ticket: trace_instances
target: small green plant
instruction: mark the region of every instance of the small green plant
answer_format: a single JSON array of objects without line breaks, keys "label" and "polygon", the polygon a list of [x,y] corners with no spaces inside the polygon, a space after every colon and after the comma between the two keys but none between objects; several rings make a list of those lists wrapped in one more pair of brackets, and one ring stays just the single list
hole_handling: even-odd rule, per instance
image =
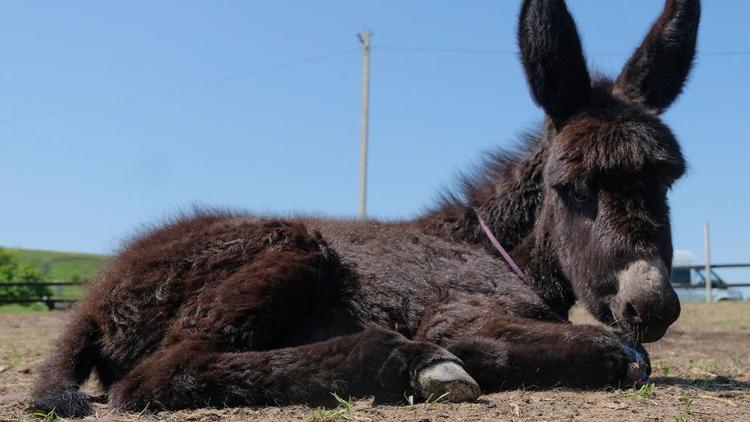
[{"label": "small green plant", "polygon": [[[424,405],[425,409],[429,409],[439,404],[443,403],[449,394],[448,392],[438,396],[432,394],[424,400]],[[410,409],[414,409],[415,405],[415,395],[409,395],[405,392],[403,396],[404,397],[405,407]]]},{"label": "small green plant", "polygon": [[744,366],[742,360],[738,357],[734,357],[732,360],[731,369],[732,373],[737,376],[740,376],[744,374]]},{"label": "small green plant", "polygon": [[54,407],[50,412],[46,413],[42,412],[37,412],[33,414],[33,416],[38,417],[47,422],[54,422],[58,420],[59,418],[56,412],[56,410]]},{"label": "small green plant", "polygon": [[668,377],[672,371],[672,367],[670,362],[668,361],[660,361],[660,364],[661,372],[664,377]]},{"label": "small green plant", "polygon": [[333,392],[330,393],[338,403],[338,406],[348,412],[352,412],[351,411],[353,405],[353,401],[350,395],[349,400],[345,400],[338,395],[337,393]]},{"label": "small green plant", "polygon": [[622,392],[622,396],[629,398],[650,398],[654,395],[655,391],[655,387],[653,383],[646,383],[637,390],[631,391],[626,391]]},{"label": "small green plant", "polygon": [[414,407],[414,399],[415,401],[414,395],[407,395],[406,391],[405,393],[404,391],[404,399],[406,404],[404,405],[410,409],[413,409]]},{"label": "small green plant", "polygon": [[692,408],[693,402],[695,398],[691,396],[685,396],[678,399],[685,404],[682,412],[680,416],[675,417],[675,422],[688,422],[693,413]]},{"label": "small green plant", "polygon": [[328,422],[340,420],[345,418],[344,414],[344,410],[339,408],[333,409],[327,409],[323,407],[318,407],[313,413],[308,420],[311,422]]},{"label": "small green plant", "polygon": [[430,408],[443,402],[445,398],[450,394],[447,392],[437,397],[434,397],[434,394],[430,394],[430,395],[425,401],[425,408]]},{"label": "small green plant", "polygon": [[350,396],[347,401],[334,392],[330,392],[331,396],[336,400],[338,404],[336,408],[332,409],[327,409],[323,407],[318,407],[309,418],[309,421],[314,422],[326,422],[335,421],[343,419],[347,420],[350,419],[350,415],[352,412],[353,400]]},{"label": "small green plant", "polygon": [[721,363],[721,362],[715,359],[701,359],[696,363],[695,367],[700,370],[706,372],[710,374],[719,374],[724,372],[724,368]]}]

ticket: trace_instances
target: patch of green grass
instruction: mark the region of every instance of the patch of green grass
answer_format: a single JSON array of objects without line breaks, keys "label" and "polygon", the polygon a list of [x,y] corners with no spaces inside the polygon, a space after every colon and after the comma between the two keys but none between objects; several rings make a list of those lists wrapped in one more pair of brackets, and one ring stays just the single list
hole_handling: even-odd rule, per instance
[{"label": "patch of green grass", "polygon": [[744,365],[742,359],[738,357],[734,357],[730,366],[731,366],[731,370],[733,374],[737,376],[741,376],[744,375],[745,370]]},{"label": "patch of green grass", "polygon": [[724,367],[721,362],[715,359],[702,359],[696,362],[694,366],[700,370],[713,374],[719,374],[724,372]]},{"label": "patch of green grass", "polygon": [[425,408],[430,408],[443,402],[449,394],[450,393],[446,392],[441,395],[436,397],[432,394],[425,400]]},{"label": "patch of green grass", "polygon": [[[439,396],[432,394],[425,400],[424,405],[425,409],[429,409],[439,404],[443,403],[449,394],[448,392],[447,392]],[[409,395],[405,392],[403,396],[405,402],[404,406],[410,409],[414,409],[415,405],[415,395]]]},{"label": "patch of green grass", "polygon": [[324,422],[337,421],[343,419],[345,419],[344,410],[339,408],[331,409],[327,409],[322,407],[318,407],[312,414],[308,419],[308,421],[313,422]]},{"label": "patch of green grass", "polygon": [[336,400],[338,404],[336,408],[332,409],[327,409],[323,407],[318,407],[308,419],[311,422],[328,422],[342,420],[349,420],[351,417],[353,404],[353,400],[350,396],[347,401],[334,392],[330,392],[331,396]]},{"label": "patch of green grass", "polygon": [[42,273],[44,281],[84,281],[92,279],[97,273],[108,261],[111,257],[104,255],[37,250],[17,249],[6,249],[15,255],[20,262],[36,268]]},{"label": "patch of green grass", "polygon": [[680,416],[674,418],[676,422],[688,422],[693,414],[692,407],[695,397],[691,396],[685,396],[678,399],[684,403],[684,407]]},{"label": "patch of green grass", "polygon": [[630,398],[650,398],[654,395],[655,391],[655,385],[649,382],[640,387],[638,390],[628,391],[623,391],[622,393],[623,397]]},{"label": "patch of green grass", "polygon": [[51,288],[53,292],[53,297],[57,299],[64,300],[76,300],[81,298],[84,294],[86,290],[86,285],[81,285],[79,286],[52,286]]},{"label": "patch of green grass", "polygon": [[37,312],[47,312],[48,310],[47,306],[43,304],[39,303],[32,303],[30,304],[6,304],[0,305],[0,313],[14,313]]},{"label": "patch of green grass", "polygon": [[39,418],[47,422],[55,422],[59,418],[57,414],[55,409],[53,408],[50,412],[46,413],[42,412],[37,412],[32,415]]},{"label": "patch of green grass", "polygon": [[333,392],[331,393],[330,393],[338,403],[338,407],[339,407],[347,411],[347,412],[351,412],[353,404],[353,400],[350,395],[349,400],[345,400],[338,395],[337,393]]},{"label": "patch of green grass", "polygon": [[667,361],[660,361],[659,364],[662,376],[667,377],[672,373],[672,369],[671,362]]}]

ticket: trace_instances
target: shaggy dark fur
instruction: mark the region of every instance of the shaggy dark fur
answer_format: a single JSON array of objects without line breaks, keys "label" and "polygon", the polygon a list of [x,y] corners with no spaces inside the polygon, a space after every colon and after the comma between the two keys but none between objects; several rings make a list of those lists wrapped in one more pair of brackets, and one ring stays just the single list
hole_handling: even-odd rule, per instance
[{"label": "shaggy dark fur", "polygon": [[[464,180],[464,189],[416,220],[391,223],[300,218],[278,219],[223,212],[198,212],[141,235],[127,244],[78,306],[70,324],[42,370],[34,392],[34,407],[76,417],[89,412],[88,398],[77,390],[94,370],[108,394],[111,408],[129,410],[292,403],[324,401],[332,391],[344,395],[400,394],[412,388],[423,369],[448,360],[460,364],[487,391],[524,386],[604,387],[634,382],[628,375],[629,358],[622,345],[658,340],[680,311],[667,277],[672,250],[666,193],[671,183],[685,171],[677,141],[657,116],[679,95],[693,59],[700,7],[698,0],[672,0],[616,81],[589,78],[574,22],[562,0],[528,0],[523,3],[518,31],[523,63],[533,97],[549,115],[540,132],[529,136],[519,153],[491,155],[482,171]],[[533,280],[534,287],[525,285],[507,268],[477,224],[480,214]],[[600,320],[616,327],[617,331],[558,322],[555,315],[566,315],[577,298]]]}]

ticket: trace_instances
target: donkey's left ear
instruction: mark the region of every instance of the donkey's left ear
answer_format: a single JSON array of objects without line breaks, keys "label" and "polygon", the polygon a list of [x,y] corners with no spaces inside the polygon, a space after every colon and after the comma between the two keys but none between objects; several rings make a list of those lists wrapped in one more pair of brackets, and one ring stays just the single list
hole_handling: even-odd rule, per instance
[{"label": "donkey's left ear", "polygon": [[582,108],[589,104],[591,83],[576,26],[563,0],[525,0],[522,5],[519,21],[518,38],[522,62],[531,93],[535,102],[541,106],[556,125],[560,125]]},{"label": "donkey's left ear", "polygon": [[695,54],[697,36],[701,9],[699,0],[667,0],[664,10],[641,45],[627,63],[615,83],[614,93],[631,101],[638,102],[660,113],[667,109],[682,91],[692,65]]}]

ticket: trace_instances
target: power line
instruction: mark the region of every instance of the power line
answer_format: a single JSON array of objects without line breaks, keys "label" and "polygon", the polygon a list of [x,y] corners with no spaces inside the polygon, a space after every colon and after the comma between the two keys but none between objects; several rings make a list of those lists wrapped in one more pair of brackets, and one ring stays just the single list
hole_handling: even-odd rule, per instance
[{"label": "power line", "polygon": [[467,48],[451,48],[429,47],[411,46],[389,45],[383,45],[377,44],[372,47],[379,50],[402,51],[426,53],[438,53],[461,54],[492,55],[517,55],[519,51],[511,50],[483,49]]},{"label": "power line", "polygon": [[[458,47],[454,48],[446,47],[419,46],[397,45],[385,45],[377,44],[372,47],[374,49],[389,51],[399,51],[423,53],[467,54],[470,55],[508,55],[517,56],[520,52],[516,50],[481,48],[466,48]],[[750,50],[729,50],[727,51],[698,51],[698,56],[750,56]],[[595,52],[590,55],[594,56],[629,56],[633,54],[633,50],[628,52]]]},{"label": "power line", "polygon": [[64,108],[13,118],[0,119],[0,123],[8,123],[40,119],[101,109],[107,107],[116,107],[156,98],[198,91],[226,83],[298,66],[331,59],[359,50],[355,47],[341,50],[318,56],[296,60],[252,71],[243,72],[218,78],[181,86],[158,90],[147,93],[131,96],[117,97],[85,105]]},{"label": "power line", "polygon": [[323,61],[344,55],[359,50],[359,48],[354,47],[341,50],[327,54],[310,58],[302,59],[277,65],[267,68],[259,70],[241,73],[232,76],[228,76],[218,81],[219,82],[224,82],[236,80],[284,69],[300,65]]},{"label": "power line", "polygon": [[750,51],[744,51],[740,50],[734,51],[714,51],[702,52],[698,49],[698,56],[745,56],[750,55]]}]

